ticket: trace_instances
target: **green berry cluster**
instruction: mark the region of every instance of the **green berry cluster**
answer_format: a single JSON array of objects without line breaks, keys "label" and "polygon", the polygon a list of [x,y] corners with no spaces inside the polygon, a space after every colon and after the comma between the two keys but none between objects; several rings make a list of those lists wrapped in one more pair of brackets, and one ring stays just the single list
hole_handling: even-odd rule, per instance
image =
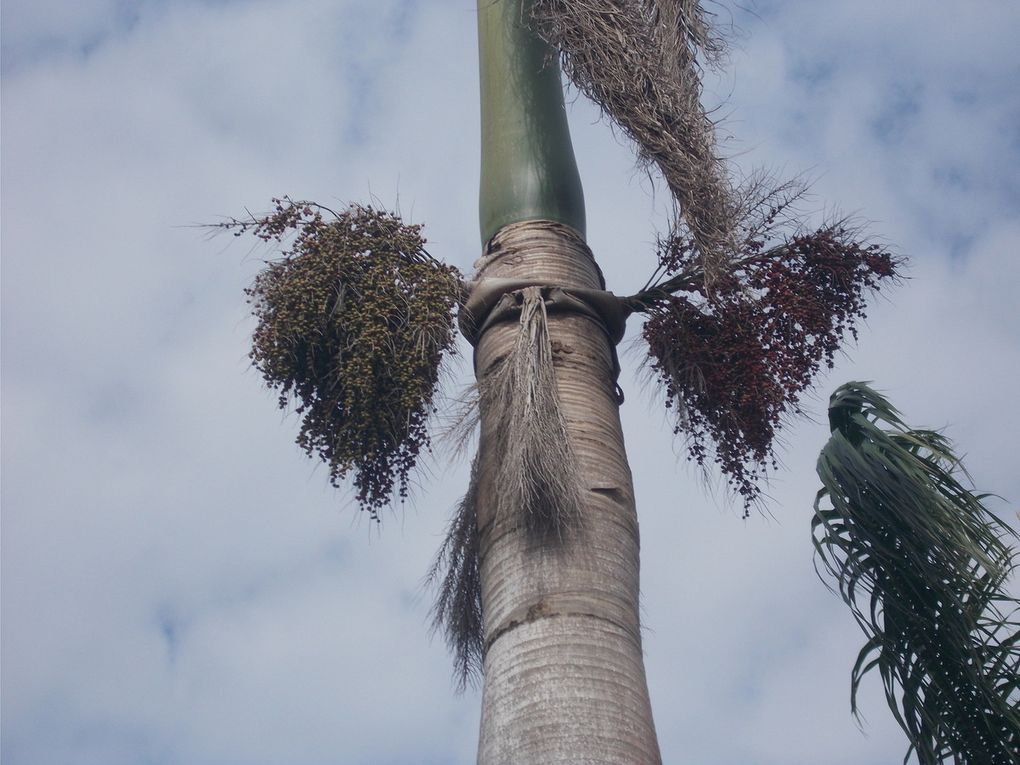
[{"label": "green berry cluster", "polygon": [[355,204],[338,214],[318,204],[274,198],[275,211],[265,216],[222,223],[238,236],[249,233],[267,242],[288,243],[279,259],[270,261],[246,291],[256,322],[250,357],[269,387],[278,391],[280,408],[294,407],[302,419],[297,442],[309,456],[318,456],[329,468],[331,482],[337,486],[352,473],[358,504],[378,521],[380,508],[407,496],[409,476],[422,450],[429,448],[428,419],[434,411],[440,364],[445,354],[454,352],[455,328],[453,311],[461,292],[460,272],[428,255],[419,225],[406,225],[394,214]]}]

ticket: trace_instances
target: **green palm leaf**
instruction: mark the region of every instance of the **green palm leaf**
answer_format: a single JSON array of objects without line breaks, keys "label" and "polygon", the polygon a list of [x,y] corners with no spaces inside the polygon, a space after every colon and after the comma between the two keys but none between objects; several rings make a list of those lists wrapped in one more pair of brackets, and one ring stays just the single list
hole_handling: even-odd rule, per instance
[{"label": "green palm leaf", "polygon": [[909,429],[886,399],[863,383],[847,383],[831,395],[829,413],[832,436],[821,452],[816,469],[824,487],[818,492],[812,526],[817,559],[836,580],[837,589],[868,638],[851,673],[851,705],[857,715],[857,695],[863,675],[878,669],[889,707],[911,742],[905,760],[915,751],[922,765],[945,762],[995,765],[1020,762],[1020,632],[1017,617],[1020,606],[1004,589],[1015,565],[1013,548],[1003,540],[1017,535],[984,507],[986,495],[970,492],[955,476],[963,471],[949,441],[937,431]]}]

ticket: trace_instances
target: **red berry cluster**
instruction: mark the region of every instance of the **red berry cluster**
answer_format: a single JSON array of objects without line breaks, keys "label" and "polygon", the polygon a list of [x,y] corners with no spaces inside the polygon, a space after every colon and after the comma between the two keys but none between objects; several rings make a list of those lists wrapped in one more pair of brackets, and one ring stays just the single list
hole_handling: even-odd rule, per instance
[{"label": "red berry cluster", "polygon": [[[844,223],[828,226],[811,233],[795,235],[784,243],[767,248],[765,239],[780,209],[770,211],[762,226],[748,235],[730,273],[714,281],[710,293],[697,278],[687,281],[686,292],[657,300],[642,331],[649,345],[650,366],[665,387],[667,405],[677,411],[676,431],[688,438],[689,458],[702,467],[711,455],[743,502],[745,515],[761,496],[761,483],[769,467],[775,468],[774,441],[785,414],[798,412],[799,397],[822,367],[832,368],[834,357],[847,335],[857,339],[856,321],[866,317],[865,296],[879,289],[881,280],[897,278],[898,260],[877,245],[861,243]],[[689,240],[678,236],[664,242],[659,262],[672,273],[695,272],[698,253]]]},{"label": "red berry cluster", "polygon": [[460,291],[460,273],[428,256],[419,226],[406,225],[394,214],[354,205],[337,214],[316,204],[274,199],[275,211],[263,217],[229,221],[221,225],[238,235],[249,233],[264,241],[280,243],[293,236],[279,260],[270,261],[246,291],[256,322],[250,357],[268,385],[279,392],[279,407],[294,405],[302,420],[297,442],[309,456],[318,455],[328,466],[334,486],[352,473],[358,503],[377,520],[379,509],[408,492],[409,473],[430,441],[427,427],[438,382],[439,366],[444,354],[454,350],[453,310]]}]

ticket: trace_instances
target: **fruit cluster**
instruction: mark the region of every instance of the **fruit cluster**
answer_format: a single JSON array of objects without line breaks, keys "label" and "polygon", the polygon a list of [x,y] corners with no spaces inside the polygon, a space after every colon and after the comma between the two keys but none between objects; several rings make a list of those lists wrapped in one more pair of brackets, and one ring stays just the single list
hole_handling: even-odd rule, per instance
[{"label": "fruit cluster", "polygon": [[[845,223],[837,223],[772,246],[766,244],[781,209],[774,209],[747,237],[731,272],[717,279],[708,295],[696,279],[689,280],[686,294],[674,294],[654,305],[642,332],[649,345],[650,368],[665,388],[666,404],[677,412],[676,432],[687,438],[690,459],[703,467],[710,455],[743,501],[745,513],[761,496],[761,483],[768,468],[775,468],[774,441],[785,414],[798,413],[799,398],[822,367],[832,368],[834,357],[847,335],[857,339],[856,321],[865,318],[865,296],[879,288],[881,280],[896,279],[899,261],[878,245],[862,243]],[[698,254],[689,238],[676,237],[663,243],[659,261],[671,273],[695,270]]]},{"label": "fruit cluster", "polygon": [[358,503],[377,521],[380,508],[408,494],[409,475],[423,449],[429,449],[428,419],[432,415],[442,356],[454,351],[455,333],[453,310],[460,296],[460,273],[428,255],[419,225],[406,225],[395,215],[356,204],[337,214],[317,204],[275,198],[273,213],[247,220],[232,220],[221,225],[239,235],[249,233],[267,242],[287,243],[279,259],[270,261],[245,292],[257,322],[249,356],[269,387],[278,391],[281,409],[293,404],[302,421],[297,442],[309,456],[319,456],[328,466],[331,480],[336,486],[351,473]]}]

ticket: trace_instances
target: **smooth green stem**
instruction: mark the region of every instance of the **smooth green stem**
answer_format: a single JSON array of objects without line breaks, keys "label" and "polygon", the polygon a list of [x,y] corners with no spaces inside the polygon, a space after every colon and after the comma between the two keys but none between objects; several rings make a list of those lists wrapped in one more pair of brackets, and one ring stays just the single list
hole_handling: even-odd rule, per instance
[{"label": "smooth green stem", "polygon": [[568,225],[585,236],[585,214],[582,188],[568,129],[560,71],[555,51],[530,31],[525,23],[531,9],[531,0],[478,0],[482,146],[480,205],[481,238],[484,245],[504,225],[529,220],[551,220]]}]

